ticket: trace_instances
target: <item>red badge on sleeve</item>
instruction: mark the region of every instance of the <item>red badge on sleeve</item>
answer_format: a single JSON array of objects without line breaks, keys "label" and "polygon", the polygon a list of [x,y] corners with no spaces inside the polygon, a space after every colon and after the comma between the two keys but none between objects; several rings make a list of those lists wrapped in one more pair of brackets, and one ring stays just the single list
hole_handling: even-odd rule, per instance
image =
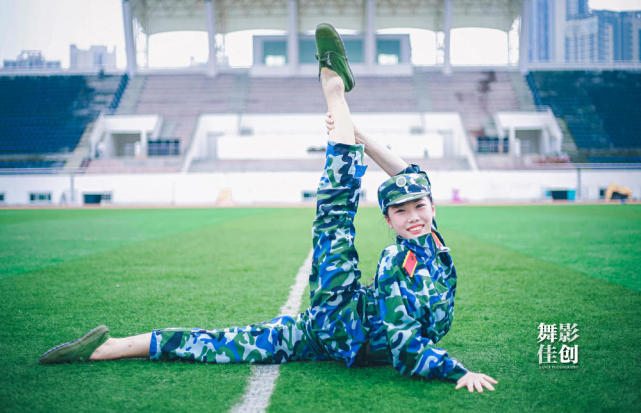
[{"label": "red badge on sleeve", "polygon": [[408,252],[403,263],[403,267],[411,279],[413,277],[417,264],[417,260],[415,256],[412,251],[408,251]]}]

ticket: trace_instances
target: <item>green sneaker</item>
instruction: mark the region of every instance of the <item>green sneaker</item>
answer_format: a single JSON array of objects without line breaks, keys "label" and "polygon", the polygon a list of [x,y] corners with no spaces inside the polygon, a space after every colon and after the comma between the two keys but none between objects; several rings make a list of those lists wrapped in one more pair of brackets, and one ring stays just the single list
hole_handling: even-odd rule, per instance
[{"label": "green sneaker", "polygon": [[348,92],[354,87],[355,83],[353,75],[348,63],[343,43],[340,36],[332,25],[326,23],[322,23],[317,26],[315,34],[317,50],[316,58],[319,60],[319,78],[321,68],[326,67],[334,71],[343,79],[345,87],[345,91]]},{"label": "green sneaker", "polygon": [[45,352],[40,358],[40,364],[48,364],[69,362],[82,361],[88,361],[92,353],[109,338],[109,330],[106,326],[102,325],[91,330],[85,335],[77,340],[59,345]]}]

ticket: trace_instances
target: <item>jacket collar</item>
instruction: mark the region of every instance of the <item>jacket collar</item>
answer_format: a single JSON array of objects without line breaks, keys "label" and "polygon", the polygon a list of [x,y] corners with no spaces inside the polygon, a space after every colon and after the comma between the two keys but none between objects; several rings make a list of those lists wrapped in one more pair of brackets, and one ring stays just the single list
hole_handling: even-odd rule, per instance
[{"label": "jacket collar", "polygon": [[412,251],[420,260],[426,261],[435,254],[435,246],[434,241],[431,234],[425,234],[418,237],[408,239],[397,236],[397,244],[405,247]]},{"label": "jacket collar", "polygon": [[432,227],[432,232],[415,238],[406,239],[397,235],[397,244],[401,245],[411,250],[419,258],[423,260],[427,260],[434,255],[449,252],[450,248],[442,244],[440,240],[434,238],[438,237],[436,229]]}]

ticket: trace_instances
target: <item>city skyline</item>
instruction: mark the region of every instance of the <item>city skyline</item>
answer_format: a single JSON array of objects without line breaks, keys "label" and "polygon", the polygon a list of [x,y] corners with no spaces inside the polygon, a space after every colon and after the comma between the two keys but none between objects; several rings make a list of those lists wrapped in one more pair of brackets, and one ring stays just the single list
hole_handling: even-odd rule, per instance
[{"label": "city skyline", "polygon": [[[70,44],[76,44],[79,49],[88,49],[92,46],[105,46],[110,50],[115,47],[117,67],[121,69],[125,67],[124,33],[122,27],[122,5],[120,0],[87,3],[74,0],[63,0],[56,2],[56,9],[52,10],[51,3],[44,0],[27,0],[19,2],[8,0],[0,0],[0,9],[6,12],[0,15],[0,60],[14,60],[22,50],[40,50],[47,61],[59,60],[64,68],[70,67]],[[507,39],[510,34],[496,30],[471,28],[462,28],[452,30],[452,64],[514,64],[515,51],[511,50],[508,56]],[[205,62],[207,58],[207,37],[205,32],[173,32],[158,34],[150,37],[149,46],[150,67],[186,66],[194,62]],[[437,33],[425,30],[383,30],[379,33],[405,32],[410,34],[412,41],[412,60],[414,64],[434,64],[438,62]],[[225,36],[224,43],[231,66],[249,66],[252,62],[251,50],[251,32],[235,32]],[[641,9],[641,0],[621,0],[615,1],[593,0],[588,3],[592,9],[607,7],[614,10]],[[262,33],[275,33],[272,31],[262,31]],[[220,34],[218,44],[223,42]],[[510,39],[514,47],[515,39]],[[483,44],[493,46],[483,48]]]}]

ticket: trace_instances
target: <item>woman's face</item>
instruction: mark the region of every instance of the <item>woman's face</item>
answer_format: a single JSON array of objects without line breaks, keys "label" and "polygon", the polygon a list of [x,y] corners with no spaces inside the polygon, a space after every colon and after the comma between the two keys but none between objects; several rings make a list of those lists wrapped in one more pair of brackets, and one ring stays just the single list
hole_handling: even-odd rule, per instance
[{"label": "woman's face", "polygon": [[396,231],[402,238],[415,238],[431,232],[432,221],[434,217],[435,211],[434,207],[428,198],[424,197],[416,200],[397,205],[389,206],[385,217],[389,227]]}]

